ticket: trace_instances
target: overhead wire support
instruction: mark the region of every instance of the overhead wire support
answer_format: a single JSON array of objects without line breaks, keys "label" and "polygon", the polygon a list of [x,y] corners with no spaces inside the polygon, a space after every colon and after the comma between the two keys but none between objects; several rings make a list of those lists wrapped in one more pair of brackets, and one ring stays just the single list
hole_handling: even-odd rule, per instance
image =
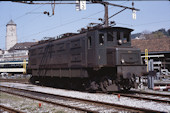
[{"label": "overhead wire support", "polygon": [[[93,3],[103,4],[112,5],[113,6],[120,7],[133,10],[140,11],[140,10],[133,7],[129,7],[121,5],[119,5],[107,2],[95,1],[91,1],[93,2],[88,2],[85,4],[95,4]],[[22,3],[29,4],[78,4],[76,3],[71,2],[69,3],[70,2],[66,3],[60,3],[62,2],[58,3],[57,2],[53,3],[36,3],[32,1],[29,2],[25,1],[11,1],[14,2]],[[53,0],[55,1],[57,0]]]},{"label": "overhead wire support", "polygon": [[[93,2],[88,2],[85,4],[92,4],[96,3],[101,4],[105,4],[114,6],[124,8],[133,10],[140,11],[140,10],[133,7],[129,7],[121,5],[114,4],[112,3],[106,2],[94,1],[96,2],[91,1]],[[29,4],[78,4],[76,3],[72,3],[74,2],[68,3],[70,2],[66,3],[60,3],[62,2],[58,3],[57,2],[53,3],[36,3],[32,1],[29,2],[25,1],[12,1],[15,2]],[[55,1],[56,0],[54,0],[54,1]]]},{"label": "overhead wire support", "polygon": [[[38,4],[36,5],[41,4],[52,4],[52,3],[37,3],[33,2],[29,1],[31,2],[23,1],[12,1],[15,2],[28,4]],[[53,4],[76,4],[78,3],[69,2],[71,3],[67,2],[69,3],[60,3],[62,2],[58,3],[57,2],[53,3]],[[89,4],[93,4],[90,2],[86,3]],[[56,0],[54,0],[54,1],[55,1]]]},{"label": "overhead wire support", "polygon": [[129,7],[121,5],[113,4],[114,3],[104,2],[96,1],[92,3],[98,3],[105,4],[118,7],[129,9],[133,10],[140,11],[140,10],[133,7]]},{"label": "overhead wire support", "polygon": [[[105,8],[104,21],[104,26],[107,27],[109,26],[109,19],[116,15],[120,13],[126,9],[129,9],[133,11],[140,11],[140,10],[133,7],[129,7],[121,5],[119,5],[107,2],[98,1],[95,1],[91,3],[98,3],[103,4]],[[108,5],[109,5],[118,7],[125,8],[123,9],[117,13],[113,15],[110,17],[108,17]],[[133,5],[131,6],[134,6],[134,2]]]},{"label": "overhead wire support", "polygon": [[127,9],[125,8],[120,11],[116,13],[108,18],[109,19],[118,14],[124,11],[125,10]]},{"label": "overhead wire support", "polygon": [[[100,4],[104,5],[105,11],[104,18],[104,20],[103,24],[104,22],[104,27],[108,27],[109,25],[109,19],[125,10],[128,9],[132,10],[134,15],[133,17],[136,19],[136,15],[135,12],[137,11],[141,11],[138,9],[134,8],[134,3],[132,3],[132,7],[122,6],[124,5],[119,5],[107,2],[99,1],[92,1],[90,2],[85,3],[88,4],[92,4],[97,3],[95,4]],[[40,3],[36,3],[32,1],[29,2],[25,1],[13,1],[16,2],[30,4],[51,4],[52,5],[53,4],[54,6],[54,7],[52,7],[52,15],[51,16],[54,15],[54,11],[55,5],[56,4],[78,4],[76,3],[71,3],[73,2],[69,3],[70,2],[66,3],[60,3],[62,2],[59,3],[55,2],[57,0],[54,0],[54,2],[55,3]],[[123,9],[110,17],[108,17],[108,5],[119,7],[123,8]],[[46,15],[50,16],[49,14],[49,12],[45,11],[44,14],[48,14]]]}]

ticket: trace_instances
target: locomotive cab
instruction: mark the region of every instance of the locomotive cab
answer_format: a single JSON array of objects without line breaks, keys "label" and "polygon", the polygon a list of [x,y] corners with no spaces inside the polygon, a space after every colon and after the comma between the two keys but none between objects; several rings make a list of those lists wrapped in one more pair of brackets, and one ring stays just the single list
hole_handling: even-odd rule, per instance
[{"label": "locomotive cab", "polygon": [[97,60],[95,65],[101,67],[109,65],[108,58],[107,58],[109,53],[111,52],[109,51],[114,51],[115,49],[122,48],[130,48],[128,49],[132,48],[131,45],[131,39],[130,37],[132,29],[125,28],[119,27],[107,27],[109,28],[104,28],[96,31],[95,33],[95,37],[98,37],[94,39],[95,44],[94,48],[96,60]]},{"label": "locomotive cab", "polygon": [[[98,74],[96,75],[102,79],[98,80],[100,81],[100,85],[102,90],[105,91],[116,91],[121,89],[128,90],[132,87],[136,87],[137,86],[136,81],[136,77],[141,75],[146,72],[146,66],[142,64],[140,54],[140,50],[135,48],[131,47],[131,39],[130,35],[133,30],[128,28],[116,27],[107,27],[109,28],[104,28],[96,31],[95,34],[94,49],[93,53],[95,57],[93,61],[95,66],[94,66],[93,70],[97,70]],[[91,39],[88,43],[92,43]]]}]

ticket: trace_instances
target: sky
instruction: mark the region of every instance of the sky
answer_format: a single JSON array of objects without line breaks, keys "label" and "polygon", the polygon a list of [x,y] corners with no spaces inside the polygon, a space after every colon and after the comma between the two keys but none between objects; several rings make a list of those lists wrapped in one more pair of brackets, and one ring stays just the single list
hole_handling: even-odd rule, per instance
[{"label": "sky", "polygon": [[[104,9],[103,5],[99,4],[86,4],[86,10],[76,11],[76,6],[68,4],[64,5],[63,4],[55,5],[54,15],[50,17],[42,13],[45,11],[52,13],[52,6],[48,4],[44,4],[38,5],[18,3],[7,1],[0,1],[0,15],[1,13],[0,20],[0,49],[5,49],[6,24],[12,19],[17,25],[17,33],[18,43],[25,42],[31,42],[41,40],[45,37],[55,37],[64,33],[71,32],[76,32],[82,28],[87,26],[90,23],[101,23],[98,18],[104,18]],[[132,10],[126,10],[111,18],[109,21],[115,21],[117,27],[125,27],[134,29],[132,33],[137,33],[145,31],[154,31],[163,28],[170,29],[170,1],[134,1],[134,7],[141,10],[136,12],[136,20],[132,20]],[[111,3],[132,7],[132,1],[108,1]],[[123,9],[122,8],[111,6],[109,6],[109,16],[112,15]],[[64,2],[59,1],[62,3]]]}]

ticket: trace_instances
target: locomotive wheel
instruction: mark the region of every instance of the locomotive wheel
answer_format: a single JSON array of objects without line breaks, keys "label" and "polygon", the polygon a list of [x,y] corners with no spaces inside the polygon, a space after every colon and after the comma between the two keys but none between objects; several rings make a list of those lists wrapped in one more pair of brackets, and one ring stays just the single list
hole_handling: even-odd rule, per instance
[{"label": "locomotive wheel", "polygon": [[129,86],[123,86],[123,89],[126,91],[128,91],[132,88]]},{"label": "locomotive wheel", "polygon": [[125,79],[123,83],[123,88],[125,91],[129,91],[131,89],[131,85],[129,79]]},{"label": "locomotive wheel", "polygon": [[35,84],[35,77],[33,75],[29,80],[29,81],[31,84]]},{"label": "locomotive wheel", "polygon": [[100,86],[100,87],[103,92],[107,92],[107,88],[110,84],[109,81],[111,80],[107,78],[109,77],[104,77],[101,79]]}]

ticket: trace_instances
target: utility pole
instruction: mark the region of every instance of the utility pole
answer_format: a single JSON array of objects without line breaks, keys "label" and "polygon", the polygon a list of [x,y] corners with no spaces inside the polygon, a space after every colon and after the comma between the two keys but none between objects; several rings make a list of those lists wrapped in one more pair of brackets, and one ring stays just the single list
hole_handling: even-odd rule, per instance
[{"label": "utility pole", "polygon": [[105,9],[104,20],[104,27],[108,27],[109,25],[108,10],[108,4],[103,4]]},{"label": "utility pole", "polygon": [[[105,12],[104,17],[104,27],[108,27],[109,25],[109,19],[118,14],[127,9],[129,9],[133,11],[133,13],[134,15],[134,12],[139,11],[139,9],[134,8],[134,3],[132,3],[132,5],[133,7],[129,7],[115,4],[107,2],[95,2],[97,1],[91,3],[99,3],[104,5]],[[113,16],[108,17],[108,5],[114,6],[118,7],[123,8],[123,9],[115,14],[111,15]],[[135,15],[135,19],[136,19],[136,15]],[[133,16],[133,17],[134,17],[134,16]]]}]

